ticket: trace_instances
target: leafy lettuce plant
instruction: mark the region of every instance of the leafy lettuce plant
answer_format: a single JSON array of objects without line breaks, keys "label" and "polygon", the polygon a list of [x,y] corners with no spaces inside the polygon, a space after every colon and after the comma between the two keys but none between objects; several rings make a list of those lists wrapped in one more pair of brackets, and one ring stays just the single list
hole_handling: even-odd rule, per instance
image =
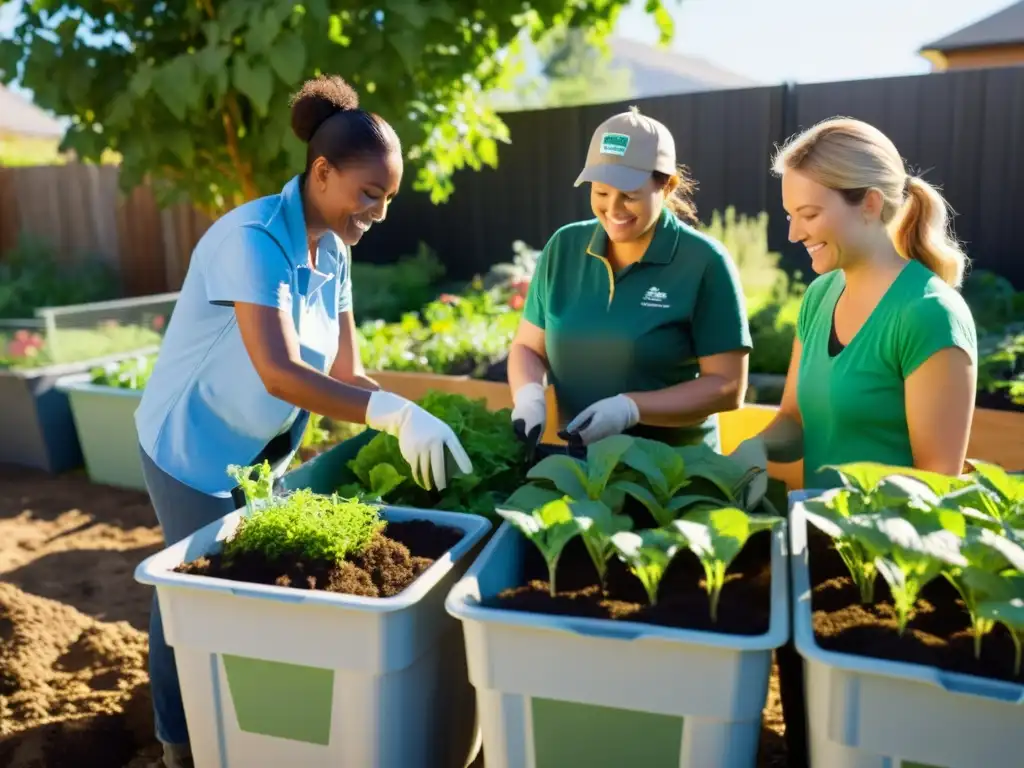
[{"label": "leafy lettuce plant", "polygon": [[624,456],[633,444],[635,438],[624,435],[613,435],[588,445],[585,460],[562,454],[547,456],[527,472],[527,479],[546,481],[563,494],[579,501],[586,500],[602,501],[610,508],[617,511],[621,506],[622,493],[618,489],[609,486],[609,482]]},{"label": "leafy lettuce plant", "polygon": [[451,426],[471,459],[473,466],[472,474],[450,473],[448,487],[442,491],[424,489],[413,480],[411,469],[399,451],[397,438],[383,433],[375,435],[348,464],[355,477],[355,482],[342,485],[337,489],[341,495],[418,508],[454,510],[480,514],[492,519],[496,518],[495,507],[520,484],[527,465],[527,451],[512,429],[509,409],[490,412],[484,399],[474,400],[461,395],[431,391],[418,401],[419,405]]},{"label": "leafy lettuce plant", "polygon": [[783,518],[772,515],[752,515],[736,507],[699,508],[672,522],[672,527],[681,537],[684,544],[700,561],[705,571],[705,586],[709,597],[710,615],[713,621],[717,621],[717,610],[727,570],[752,535],[761,531],[769,530]]},{"label": "leafy lettuce plant", "polygon": [[515,527],[539,549],[548,568],[549,580],[549,592],[552,597],[556,596],[556,574],[558,561],[565,547],[573,538],[589,529],[593,523],[592,519],[585,516],[586,507],[579,507],[579,513],[573,511],[578,502],[566,497],[546,503],[530,512],[514,509],[498,508],[497,513]]},{"label": "leafy lettuce plant", "polygon": [[657,604],[658,589],[662,578],[671,561],[684,545],[683,538],[672,531],[663,528],[638,530],[615,533],[611,538],[611,544],[618,555],[642,584],[652,606]]},{"label": "leafy lettuce plant", "polygon": [[714,506],[735,507],[748,511],[753,511],[762,504],[768,513],[778,514],[767,497],[762,498],[752,492],[753,480],[764,471],[757,467],[749,468],[729,457],[718,453],[704,443],[675,449],[683,460],[687,477],[691,482],[699,478],[709,483],[715,495],[708,493],[690,493],[674,498],[671,503],[675,510],[682,510],[693,506],[710,504]]}]

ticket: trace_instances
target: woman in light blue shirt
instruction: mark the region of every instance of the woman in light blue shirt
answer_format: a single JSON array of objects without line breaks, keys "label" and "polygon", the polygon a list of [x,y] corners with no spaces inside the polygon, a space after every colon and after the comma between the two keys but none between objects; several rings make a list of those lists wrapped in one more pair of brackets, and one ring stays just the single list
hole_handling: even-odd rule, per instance
[{"label": "woman in light blue shirt", "polygon": [[[268,460],[279,478],[295,453],[311,411],[395,435],[417,481],[425,487],[445,488],[445,448],[463,472],[472,472],[471,462],[450,427],[410,401],[379,389],[360,364],[352,312],[349,250],[375,222],[382,221],[401,180],[403,165],[399,138],[381,117],[359,109],[357,93],[339,77],[323,77],[307,82],[292,101],[291,128],[307,145],[306,171],[290,180],[280,193],[246,203],[221,217],[197,244],[158,359],[135,417],[147,487],[168,546],[242,505],[242,497],[225,470],[229,464],[248,465]],[[150,671],[157,737],[164,744],[164,764],[169,768],[192,766],[187,730],[173,653],[165,642],[158,602],[154,595],[150,631]]]}]

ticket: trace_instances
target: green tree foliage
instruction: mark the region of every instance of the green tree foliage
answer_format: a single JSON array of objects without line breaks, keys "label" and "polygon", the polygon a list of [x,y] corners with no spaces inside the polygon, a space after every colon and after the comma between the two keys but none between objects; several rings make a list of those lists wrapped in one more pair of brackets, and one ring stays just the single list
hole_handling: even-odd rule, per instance
[{"label": "green tree foliage", "polygon": [[[385,116],[401,135],[416,172],[414,188],[430,191],[435,202],[446,200],[452,190],[452,175],[457,169],[497,165],[498,143],[508,140],[507,128],[481,96],[507,83],[505,48],[525,29],[533,39],[558,26],[587,28],[600,37],[609,33],[627,0],[365,0],[289,2],[281,0],[78,0],[27,0],[10,39],[0,42],[0,77],[5,82],[19,79],[42,107],[73,119],[63,144],[86,160],[97,160],[106,148],[122,155],[122,185],[127,189],[149,177],[165,203],[183,196],[213,214],[276,189],[304,163],[303,146],[290,134],[288,99],[304,79],[322,72],[341,74],[360,91],[363,106]],[[653,15],[665,40],[672,36],[672,20],[662,0],[647,0],[646,10]]]}]

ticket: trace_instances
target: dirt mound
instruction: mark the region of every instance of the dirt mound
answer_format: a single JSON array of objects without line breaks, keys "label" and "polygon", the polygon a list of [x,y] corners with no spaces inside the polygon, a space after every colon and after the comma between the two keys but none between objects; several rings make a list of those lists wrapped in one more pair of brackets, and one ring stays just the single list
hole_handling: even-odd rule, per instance
[{"label": "dirt mound", "polygon": [[104,623],[92,619],[61,603],[27,594],[8,584],[0,585],[0,764],[14,768],[58,768],[62,766],[118,768],[128,762],[142,746],[152,742],[152,725],[146,668],[148,638],[125,622]]}]

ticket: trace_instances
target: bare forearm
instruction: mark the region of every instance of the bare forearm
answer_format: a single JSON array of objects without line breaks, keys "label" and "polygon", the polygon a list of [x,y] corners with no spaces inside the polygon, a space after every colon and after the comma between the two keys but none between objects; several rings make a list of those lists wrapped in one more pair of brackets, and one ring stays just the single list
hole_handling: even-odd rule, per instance
[{"label": "bare forearm", "polygon": [[770,461],[782,463],[790,463],[802,459],[804,455],[803,432],[802,424],[795,418],[781,410],[760,435],[764,442],[768,457]]},{"label": "bare forearm", "polygon": [[356,385],[339,381],[304,364],[288,363],[281,366],[266,377],[264,383],[269,393],[278,398],[308,411],[328,417],[334,420],[360,424],[365,423],[366,413],[371,391]]},{"label": "bare forearm", "polygon": [[715,375],[710,375],[657,391],[626,393],[637,404],[641,423],[655,426],[674,427],[698,424],[712,414],[737,409],[742,403],[742,389],[738,381]]},{"label": "bare forearm", "polygon": [[331,377],[343,383],[363,389],[371,391],[376,391],[381,389],[379,383],[364,374],[354,374],[346,376],[333,376]]},{"label": "bare forearm", "polygon": [[536,383],[543,386],[547,368],[546,363],[542,357],[533,350],[523,344],[513,344],[509,353],[507,366],[508,372],[508,379],[511,390],[515,392],[527,383]]}]

